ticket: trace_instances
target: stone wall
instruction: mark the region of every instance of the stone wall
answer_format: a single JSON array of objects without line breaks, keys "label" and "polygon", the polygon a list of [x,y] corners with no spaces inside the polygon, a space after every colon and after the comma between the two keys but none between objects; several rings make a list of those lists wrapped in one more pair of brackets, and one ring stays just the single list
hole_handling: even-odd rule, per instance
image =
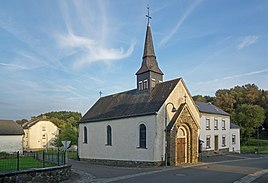
[{"label": "stone wall", "polygon": [[65,165],[61,166],[44,168],[40,168],[24,170],[11,172],[5,173],[0,173],[0,182],[3,183],[9,183],[13,182],[22,183],[26,182],[29,183],[45,183],[50,182],[48,183],[59,182],[65,180],[66,180],[70,177],[71,173],[71,165]]},{"label": "stone wall", "polygon": [[210,150],[202,151],[202,156],[211,156],[224,154],[228,154],[229,152],[229,148],[222,148],[224,149],[219,149],[219,151],[215,152],[214,150]]},{"label": "stone wall", "polygon": [[138,167],[155,166],[162,166],[163,164],[163,162],[161,161],[153,162],[137,161],[130,161],[118,160],[114,160],[98,159],[84,159],[80,158],[80,160],[89,162],[94,164],[105,165],[112,166],[129,167]]}]

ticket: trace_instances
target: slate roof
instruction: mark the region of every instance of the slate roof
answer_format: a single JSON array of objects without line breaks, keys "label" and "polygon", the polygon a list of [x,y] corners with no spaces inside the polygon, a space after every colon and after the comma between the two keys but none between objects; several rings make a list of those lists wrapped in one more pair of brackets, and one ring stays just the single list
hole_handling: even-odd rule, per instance
[{"label": "slate roof", "polygon": [[86,122],[93,122],[107,120],[123,118],[130,117],[147,115],[152,114],[156,114],[174,88],[181,79],[181,78],[176,79],[160,83],[159,83],[153,88],[149,91],[145,90],[146,91],[140,91],[136,89],[100,98],[89,110],[82,118],[79,122],[81,123]]},{"label": "slate roof", "polygon": [[137,72],[136,75],[142,74],[142,73],[150,71],[163,75],[163,73],[160,69],[156,60],[156,58],[154,50],[152,35],[150,25],[148,21],[148,23],[146,33],[144,48],[144,51],[142,64],[140,68]]},{"label": "slate roof", "polygon": [[210,103],[205,103],[197,101],[195,101],[195,103],[200,112],[205,113],[217,114],[221,115],[225,115],[230,116],[230,114],[226,112],[214,105]]},{"label": "slate roof", "polygon": [[24,133],[23,128],[18,124],[14,121],[12,120],[0,120],[0,135],[23,135]]},{"label": "slate roof", "polygon": [[38,122],[38,120],[36,121],[29,121],[23,124],[22,125],[23,128],[26,129],[30,128],[32,126]]},{"label": "slate roof", "polygon": [[237,125],[231,122],[230,123],[230,129],[240,129],[240,126]]}]

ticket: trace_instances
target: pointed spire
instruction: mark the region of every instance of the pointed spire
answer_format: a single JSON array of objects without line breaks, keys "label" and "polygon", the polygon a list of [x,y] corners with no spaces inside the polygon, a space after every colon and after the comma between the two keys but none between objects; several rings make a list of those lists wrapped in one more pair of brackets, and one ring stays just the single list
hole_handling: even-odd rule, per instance
[{"label": "pointed spire", "polygon": [[136,75],[149,71],[154,71],[152,72],[158,73],[162,75],[164,75],[163,74],[159,67],[157,63],[155,54],[154,49],[152,35],[150,26],[150,22],[149,21],[151,18],[149,14],[149,6],[147,6],[148,11],[148,15],[145,16],[148,17],[148,20],[146,34],[144,48],[143,59],[141,67],[137,72]]}]

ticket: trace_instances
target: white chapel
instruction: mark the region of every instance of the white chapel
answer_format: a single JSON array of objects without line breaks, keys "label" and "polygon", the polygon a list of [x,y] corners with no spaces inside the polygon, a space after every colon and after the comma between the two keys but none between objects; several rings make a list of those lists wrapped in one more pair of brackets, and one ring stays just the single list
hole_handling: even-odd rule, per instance
[{"label": "white chapel", "polygon": [[154,49],[150,23],[148,18],[144,49],[141,66],[138,70],[136,74],[137,79],[136,83],[137,87],[134,89],[102,97],[92,106],[79,122],[78,154],[81,160],[85,160],[96,163],[115,165],[169,165],[173,166],[185,163],[196,163],[198,160],[198,147],[200,124],[200,114],[182,78],[165,81],[162,79],[164,74],[159,67],[156,58]]}]

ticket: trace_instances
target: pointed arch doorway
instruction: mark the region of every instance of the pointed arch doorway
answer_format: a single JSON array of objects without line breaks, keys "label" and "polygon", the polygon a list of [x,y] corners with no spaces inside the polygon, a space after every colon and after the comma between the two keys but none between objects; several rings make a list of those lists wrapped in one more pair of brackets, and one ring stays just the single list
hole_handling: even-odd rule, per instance
[{"label": "pointed arch doorway", "polygon": [[186,163],[187,159],[187,144],[186,131],[183,127],[179,127],[177,134],[177,140],[176,138],[177,143],[176,145],[177,151],[176,158],[177,164],[181,164]]}]

